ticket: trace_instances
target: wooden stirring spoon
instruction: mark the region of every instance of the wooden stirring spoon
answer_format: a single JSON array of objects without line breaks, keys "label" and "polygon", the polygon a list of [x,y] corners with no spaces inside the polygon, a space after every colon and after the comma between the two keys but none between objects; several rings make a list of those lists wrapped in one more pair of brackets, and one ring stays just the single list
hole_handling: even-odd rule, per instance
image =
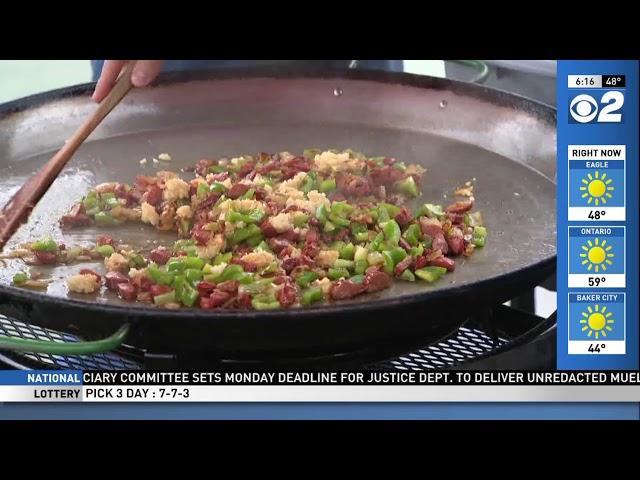
[{"label": "wooden stirring spoon", "polygon": [[136,62],[132,61],[126,65],[113,88],[109,93],[99,104],[94,112],[77,130],[59,151],[33,176],[23,185],[2,209],[0,213],[0,251],[15,232],[28,218],[34,207],[46,192],[73,155],[86,139],[132,88],[131,74]]}]

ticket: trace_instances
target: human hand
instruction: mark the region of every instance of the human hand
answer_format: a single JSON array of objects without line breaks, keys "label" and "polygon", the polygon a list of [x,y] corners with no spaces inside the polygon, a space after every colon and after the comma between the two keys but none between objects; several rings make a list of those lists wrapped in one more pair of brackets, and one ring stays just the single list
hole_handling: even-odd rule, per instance
[{"label": "human hand", "polygon": [[[103,65],[102,71],[97,83],[92,97],[95,102],[99,102],[108,94],[115,84],[118,77],[123,68],[129,61],[127,60],[106,60]],[[161,70],[164,61],[160,60],[138,60],[132,73],[131,80],[134,87],[143,87],[148,85],[157,77]]]}]

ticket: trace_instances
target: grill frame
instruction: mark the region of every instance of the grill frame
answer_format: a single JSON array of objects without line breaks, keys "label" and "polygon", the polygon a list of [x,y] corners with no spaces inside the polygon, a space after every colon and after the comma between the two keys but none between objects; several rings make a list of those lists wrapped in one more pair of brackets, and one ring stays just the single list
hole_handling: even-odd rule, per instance
[{"label": "grill frame", "polygon": [[[0,362],[9,360],[16,367],[20,366],[28,368],[41,369],[51,369],[62,370],[66,369],[83,370],[137,370],[142,367],[130,359],[132,353],[123,348],[116,353],[106,352],[101,354],[74,356],[53,355],[36,353],[13,353],[0,351]],[[0,315],[0,335],[28,339],[62,342],[66,341],[71,342],[82,340],[80,338],[71,334],[44,328]]]},{"label": "grill frame", "polygon": [[[313,367],[324,366],[348,365],[348,368],[361,368],[379,371],[424,371],[438,369],[463,369],[472,368],[489,360],[492,365],[499,364],[499,355],[507,353],[516,356],[518,348],[538,340],[541,336],[555,333],[555,314],[546,319],[509,307],[501,305],[481,315],[467,319],[457,330],[446,335],[439,340],[423,347],[389,359],[372,363],[365,360],[369,352],[352,352],[349,356],[320,359],[299,359],[294,367],[309,365]],[[159,354],[124,345],[115,351],[95,355],[73,356],[52,355],[32,353],[0,352],[0,363],[12,368],[23,369],[131,370],[176,368],[181,365],[176,354]],[[0,335],[52,341],[80,341],[81,337],[44,328],[0,315]],[[190,363],[190,368],[196,367],[201,369],[214,368],[270,368],[269,364],[247,364],[213,358],[200,357],[197,364]],[[551,358],[527,359],[537,364],[553,365],[556,360]],[[528,365],[524,364],[520,367],[526,369]]]}]

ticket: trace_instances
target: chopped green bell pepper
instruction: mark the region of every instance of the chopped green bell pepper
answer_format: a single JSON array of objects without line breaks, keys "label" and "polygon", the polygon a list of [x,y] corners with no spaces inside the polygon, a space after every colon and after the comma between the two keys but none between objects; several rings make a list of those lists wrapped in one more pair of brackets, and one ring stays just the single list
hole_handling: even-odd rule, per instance
[{"label": "chopped green bell pepper", "polygon": [[349,269],[354,267],[354,262],[353,260],[349,260],[338,258],[334,263],[334,268],[345,268]]},{"label": "chopped green bell pepper", "polygon": [[205,263],[205,261],[199,258],[195,257],[179,257],[180,261],[184,264],[186,268],[191,269],[195,269],[200,270],[204,267]]},{"label": "chopped green bell pepper", "polygon": [[435,282],[443,275],[447,272],[446,268],[434,266],[429,266],[415,271],[415,276],[429,283]]},{"label": "chopped green bell pepper", "polygon": [[[377,210],[385,210],[389,218],[393,218],[400,213],[401,209],[401,208],[395,205],[383,202],[379,204],[379,209]],[[387,221],[385,220],[380,220],[379,218],[379,222],[383,221]]]},{"label": "chopped green bell pepper", "polygon": [[160,295],[155,296],[153,300],[156,305],[164,305],[166,304],[175,302],[176,298],[175,293],[175,289]]},{"label": "chopped green bell pepper", "polygon": [[[187,282],[185,282],[182,286],[181,290],[178,297],[181,303],[189,307],[191,307],[195,304],[199,297],[199,293],[197,289],[196,289]],[[198,271],[197,273],[202,274]]]},{"label": "chopped green bell pepper", "polygon": [[114,248],[110,245],[100,245],[96,247],[96,251],[101,255],[104,257],[109,257],[115,252]]},{"label": "chopped green bell pepper", "polygon": [[209,192],[210,190],[209,184],[202,182],[198,184],[196,191],[196,197],[199,201],[200,200],[204,199]]},{"label": "chopped green bell pepper", "polygon": [[233,210],[229,210],[225,216],[225,220],[233,223],[238,222],[243,222],[249,224],[253,223],[257,223],[261,221],[265,214],[264,210],[258,209],[254,209],[247,213],[243,213],[237,212]]},{"label": "chopped green bell pepper", "polygon": [[407,168],[405,163],[403,162],[395,162],[392,166],[392,168],[405,172]]},{"label": "chopped green bell pepper", "polygon": [[377,235],[371,243],[370,246],[370,251],[381,251],[383,247],[382,242],[383,244],[384,238],[385,238],[384,233],[381,232],[377,234]]},{"label": "chopped green bell pepper", "polygon": [[307,174],[300,189],[303,193],[307,194],[311,191],[317,189],[317,173],[312,171],[307,173]]},{"label": "chopped green bell pepper", "polygon": [[251,199],[254,197],[255,193],[255,189],[251,188],[244,193],[244,194],[239,197],[239,199]]},{"label": "chopped green bell pepper", "polygon": [[203,280],[203,272],[199,269],[195,269],[189,268],[184,271],[185,278],[190,282],[193,283]]},{"label": "chopped green bell pepper", "polygon": [[343,227],[350,227],[351,223],[349,219],[341,217],[332,213],[329,216],[329,220],[335,225],[337,225]]},{"label": "chopped green bell pepper", "polygon": [[246,241],[249,246],[256,247],[261,243],[263,242],[263,237],[262,233],[257,235],[253,236],[246,240]]},{"label": "chopped green bell pepper", "polygon": [[45,238],[35,242],[30,245],[31,250],[38,251],[43,251],[54,252],[58,250],[58,245],[53,239],[49,238]]},{"label": "chopped green bell pepper", "polygon": [[369,236],[368,230],[366,225],[361,223],[351,223],[351,231],[356,241],[363,242],[367,241]]},{"label": "chopped green bell pepper", "polygon": [[248,239],[253,236],[261,234],[261,230],[256,224],[250,224],[245,227],[235,230],[232,235],[231,240],[231,244],[237,244],[242,242]]},{"label": "chopped green bell pepper", "polygon": [[349,243],[345,245],[339,250],[340,252],[340,258],[341,258],[349,260],[353,260],[354,258],[356,248],[354,244],[350,243]]},{"label": "chopped green bell pepper", "polygon": [[138,268],[142,268],[146,266],[146,262],[144,258],[141,255],[137,254],[131,254],[129,257],[129,264],[131,267]]},{"label": "chopped green bell pepper", "polygon": [[423,205],[417,210],[416,214],[416,218],[423,216],[426,216],[430,218],[434,218],[441,219],[444,217],[445,213],[440,205],[436,205],[427,203]]},{"label": "chopped green bell pepper", "polygon": [[392,258],[394,262],[394,265],[396,265],[407,257],[407,252],[403,249],[399,247],[394,248],[388,251]]},{"label": "chopped green bell pepper", "polygon": [[355,263],[354,268],[354,272],[357,274],[362,274],[365,272],[369,265],[368,261],[366,259],[362,259],[360,260],[356,260]]},{"label": "chopped green bell pepper", "polygon": [[271,287],[273,279],[271,278],[267,278],[263,279],[257,280],[252,283],[247,284],[243,287],[245,291],[253,295],[257,295],[264,292]]},{"label": "chopped green bell pepper", "polygon": [[271,310],[280,308],[280,304],[273,294],[269,295],[262,294],[258,295],[252,299],[252,305],[254,309],[259,310]]},{"label": "chopped green bell pepper", "polygon": [[414,273],[412,272],[408,269],[407,269],[403,271],[399,278],[403,280],[411,282],[415,282],[416,279]]},{"label": "chopped green bell pepper", "polygon": [[99,212],[95,214],[94,219],[97,225],[102,226],[115,226],[120,224],[120,221],[114,218],[111,214],[104,212]]},{"label": "chopped green bell pepper", "polygon": [[320,192],[325,193],[331,192],[337,188],[336,181],[335,179],[327,179],[322,181],[319,188]]},{"label": "chopped green bell pepper", "polygon": [[360,260],[366,260],[368,253],[369,253],[368,248],[361,246],[356,246],[353,258],[356,262]]},{"label": "chopped green bell pepper", "polygon": [[166,264],[166,268],[168,272],[182,272],[185,268],[185,263],[179,258],[181,257],[173,257],[168,260]]},{"label": "chopped green bell pepper", "polygon": [[333,202],[331,206],[331,214],[339,216],[337,217],[345,218],[356,209],[345,201],[341,201],[339,202]]},{"label": "chopped green bell pepper", "polygon": [[320,301],[323,299],[323,290],[319,287],[311,287],[302,292],[302,303],[306,305]]},{"label": "chopped green bell pepper", "polygon": [[328,271],[327,276],[332,280],[337,280],[341,278],[349,278],[350,274],[348,270],[345,268],[330,268]]},{"label": "chopped green bell pepper", "polygon": [[324,224],[324,231],[327,233],[332,233],[336,231],[337,229],[337,227],[330,221],[326,221]]},{"label": "chopped green bell pepper", "polygon": [[227,187],[222,183],[218,182],[214,182],[210,185],[209,190],[211,192],[218,193],[222,193],[227,191]]},{"label": "chopped green bell pepper", "polygon": [[21,285],[25,283],[29,278],[30,277],[26,274],[22,272],[15,273],[12,279],[13,284],[17,285]]},{"label": "chopped green bell pepper", "polygon": [[395,188],[397,192],[407,195],[414,198],[419,196],[419,191],[413,176],[408,176],[408,177],[395,183]]},{"label": "chopped green bell pepper", "polygon": [[391,218],[386,208],[382,207],[381,206],[378,210],[378,214],[377,219],[379,224],[381,224],[390,220]]},{"label": "chopped green bell pepper", "polygon": [[412,246],[417,246],[422,237],[420,226],[416,224],[412,224],[404,231],[404,237],[408,243]]},{"label": "chopped green bell pepper", "polygon": [[296,280],[297,284],[303,288],[306,288],[311,282],[316,280],[318,278],[318,274],[312,271],[304,271],[298,276]]},{"label": "chopped green bell pepper", "polygon": [[229,263],[232,257],[232,252],[229,252],[225,253],[221,253],[216,256],[214,260],[213,265],[219,265],[223,263]]},{"label": "chopped green bell pepper", "polygon": [[473,230],[472,241],[473,244],[478,247],[484,247],[486,242],[487,235],[487,231],[485,227],[479,226],[475,226]]},{"label": "chopped green bell pepper", "polygon": [[401,237],[401,232],[400,228],[398,224],[395,220],[390,220],[380,224],[384,235],[385,240],[385,244],[390,247],[397,246]]},{"label": "chopped green bell pepper", "polygon": [[304,227],[307,223],[309,219],[309,215],[305,214],[301,212],[298,212],[294,215],[293,220],[294,226],[299,228]]},{"label": "chopped green bell pepper", "polygon": [[255,247],[255,250],[259,251],[263,251],[270,252],[271,250],[268,244],[262,239],[259,244]]},{"label": "chopped green bell pepper", "polygon": [[89,191],[82,201],[83,206],[84,206],[87,211],[92,209],[98,207],[98,201],[97,192],[95,191]]},{"label": "chopped green bell pepper", "polygon": [[421,256],[424,252],[424,248],[423,244],[419,244],[416,246],[411,248],[409,253],[413,256],[416,257],[417,257]]},{"label": "chopped green bell pepper", "polygon": [[320,204],[317,208],[315,214],[316,218],[322,223],[328,222],[327,221],[329,212],[325,204]]},{"label": "chopped green bell pepper", "polygon": [[156,264],[150,264],[147,270],[150,278],[155,283],[165,285],[171,285],[174,279],[174,275],[173,273],[161,270]]},{"label": "chopped green bell pepper", "polygon": [[241,265],[235,264],[230,264],[225,267],[220,277],[220,283],[228,280],[236,280],[244,271]]},{"label": "chopped green bell pepper", "polygon": [[383,262],[383,268],[386,273],[391,275],[394,271],[395,265],[395,263],[391,254],[389,251],[384,251],[382,252]]}]

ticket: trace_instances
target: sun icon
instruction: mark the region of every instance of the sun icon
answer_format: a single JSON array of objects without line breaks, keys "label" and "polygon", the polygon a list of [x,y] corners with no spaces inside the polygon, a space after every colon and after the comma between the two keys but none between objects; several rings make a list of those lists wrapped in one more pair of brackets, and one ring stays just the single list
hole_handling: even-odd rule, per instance
[{"label": "sun icon", "polygon": [[583,178],[581,181],[584,186],[580,186],[580,190],[583,191],[582,198],[588,198],[587,203],[592,205],[592,201],[596,206],[607,204],[607,199],[611,199],[613,194],[609,193],[616,189],[610,184],[614,181],[608,177],[606,173],[600,175],[599,171],[595,171],[593,175],[590,173],[587,174],[587,178]]},{"label": "sun icon", "polygon": [[580,253],[580,257],[583,258],[581,265],[588,265],[586,270],[591,271],[592,269],[598,274],[602,269],[603,273],[607,269],[607,265],[612,265],[613,263],[611,259],[615,255],[611,251],[613,247],[607,244],[606,238],[601,241],[596,237],[593,242],[589,239],[586,244],[581,247],[584,253]]},{"label": "sun icon", "polygon": [[612,312],[608,312],[606,306],[600,307],[597,303],[594,307],[588,306],[586,311],[581,312],[582,318],[579,324],[583,324],[582,331],[587,331],[587,336],[591,338],[592,334],[597,339],[608,336],[606,331],[611,332],[613,329],[612,325],[616,322],[612,317]]}]

